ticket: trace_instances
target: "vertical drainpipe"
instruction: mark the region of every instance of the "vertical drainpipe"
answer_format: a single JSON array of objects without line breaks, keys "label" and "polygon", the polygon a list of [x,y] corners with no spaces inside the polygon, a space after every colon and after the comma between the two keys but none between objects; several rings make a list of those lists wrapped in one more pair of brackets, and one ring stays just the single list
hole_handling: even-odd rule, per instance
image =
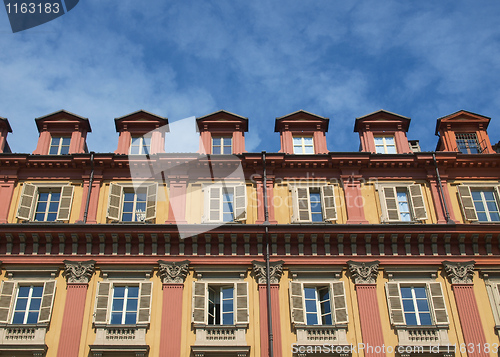
[{"label": "vertical drainpipe", "polygon": [[437,162],[436,157],[434,152],[432,155],[436,173],[437,181],[438,179],[439,188],[439,192],[441,200],[442,200],[445,213],[446,220],[448,224],[452,224],[455,223],[451,220],[448,209],[444,194],[443,186],[441,180]]},{"label": "vertical drainpipe", "polygon": [[89,179],[88,193],[87,194],[85,209],[83,219],[83,223],[87,223],[88,211],[92,188],[94,175],[94,151],[90,152],[91,171]]}]

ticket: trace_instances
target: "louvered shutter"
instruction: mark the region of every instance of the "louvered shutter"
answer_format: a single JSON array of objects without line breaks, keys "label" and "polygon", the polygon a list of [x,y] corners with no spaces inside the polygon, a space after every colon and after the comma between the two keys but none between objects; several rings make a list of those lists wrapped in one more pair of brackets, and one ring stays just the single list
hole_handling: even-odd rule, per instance
[{"label": "louvered shutter", "polygon": [[146,215],[145,220],[151,220],[155,218],[156,218],[156,210],[157,200],[158,184],[154,183],[147,186],[147,194],[146,211]]},{"label": "louvered shutter", "polygon": [[111,220],[120,221],[121,204],[123,192],[123,188],[119,185],[112,183],[110,185],[108,202],[107,217]]},{"label": "louvered shutter", "polygon": [[150,323],[150,313],[152,297],[152,282],[142,282],[140,285],[140,295],[139,302],[138,313],[137,324],[145,324]]},{"label": "louvered shutter", "polygon": [[392,325],[404,325],[406,324],[404,315],[399,283],[393,282],[389,282],[385,284],[386,290],[389,312],[390,318]]},{"label": "louvered shutter", "polygon": [[234,221],[242,221],[247,219],[247,211],[246,206],[247,208],[246,191],[246,185],[242,184],[234,187]]},{"label": "louvered shutter", "polygon": [[430,299],[432,307],[432,313],[435,326],[436,325],[448,325],[449,321],[446,307],[445,302],[444,296],[440,282],[432,282],[427,284],[427,290],[430,295]]},{"label": "louvered shutter", "polygon": [[382,204],[383,210],[383,221],[399,221],[400,219],[397,201],[396,188],[394,187],[383,187],[381,191],[383,193],[381,197]]},{"label": "louvered shutter", "polygon": [[334,185],[326,185],[321,187],[322,206],[323,210],[323,217],[325,221],[332,221],[337,219],[337,215],[335,202]]},{"label": "louvered shutter", "polygon": [[193,290],[192,311],[193,309],[192,318],[192,322],[200,324],[207,324],[208,320],[207,305],[207,283],[203,282],[193,282]]},{"label": "louvered shutter", "polygon": [[16,283],[11,281],[3,281],[0,290],[0,323],[8,324],[9,320],[9,314],[12,304],[13,297],[16,290]]},{"label": "louvered shutter", "polygon": [[340,282],[331,283],[331,301],[333,302],[332,311],[334,314],[334,323],[339,324],[348,324],[348,315],[346,297],[345,293],[344,282],[340,281]]},{"label": "louvered shutter", "polygon": [[94,323],[99,324],[107,324],[108,308],[108,302],[109,302],[111,286],[112,284],[108,282],[98,282],[96,299],[95,303],[94,314]]},{"label": "louvered shutter", "polygon": [[38,322],[41,323],[49,323],[50,321],[54,298],[55,297],[56,281],[49,281],[44,283],[43,295],[41,305]]},{"label": "louvered shutter", "polygon": [[309,188],[299,187],[293,187],[292,190],[293,209],[292,222],[309,222],[312,220],[311,215],[310,207]]},{"label": "louvered shutter", "polygon": [[205,212],[205,216],[206,216],[209,222],[217,222],[222,221],[221,203],[222,199],[222,187],[208,187],[208,212]]},{"label": "louvered shutter", "polygon": [[235,318],[236,323],[249,323],[249,309],[248,286],[248,282],[239,282],[234,284],[235,285],[236,299],[236,305],[235,309],[236,313],[236,320]]},{"label": "louvered shutter", "polygon": [[425,206],[424,199],[422,191],[420,184],[414,184],[409,186],[409,190],[411,202],[413,213],[413,220],[425,220],[428,218]]},{"label": "louvered shutter", "polygon": [[292,323],[299,324],[305,324],[304,300],[303,293],[303,284],[299,282],[289,282],[290,301],[291,317]]},{"label": "louvered shutter", "polygon": [[57,221],[69,221],[73,197],[74,190],[74,186],[70,185],[66,185],[61,188],[61,193],[59,207],[57,215]]},{"label": "louvered shutter", "polygon": [[469,221],[477,221],[478,219],[477,214],[472,197],[471,191],[469,186],[463,185],[459,185],[457,188],[459,195],[462,209],[465,219]]},{"label": "louvered shutter", "polygon": [[21,195],[17,214],[17,218],[25,220],[31,220],[31,214],[35,201],[36,203],[37,191],[37,186],[31,184],[25,183],[23,186],[22,194]]}]

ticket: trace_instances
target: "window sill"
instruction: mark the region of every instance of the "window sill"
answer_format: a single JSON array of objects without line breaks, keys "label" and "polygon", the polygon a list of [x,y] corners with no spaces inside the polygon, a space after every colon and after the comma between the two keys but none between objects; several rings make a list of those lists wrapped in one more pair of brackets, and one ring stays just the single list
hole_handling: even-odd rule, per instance
[{"label": "window sill", "polygon": [[[137,325],[95,325],[96,333],[96,338],[93,345],[90,346],[91,351],[106,349],[115,350],[122,348],[124,346],[131,346],[141,350],[147,347],[145,336],[148,325]],[[131,350],[127,347],[126,350]]]},{"label": "window sill", "polygon": [[5,352],[26,351],[44,353],[47,349],[45,342],[45,337],[48,325],[49,324],[11,324],[0,327],[0,351]]},{"label": "window sill", "polygon": [[248,324],[234,325],[201,325],[195,324],[194,327],[196,335],[195,346],[218,346],[222,345],[235,346],[246,346],[247,344],[245,335]]},{"label": "window sill", "polygon": [[297,343],[300,345],[321,345],[326,343],[330,345],[349,345],[346,335],[347,325],[296,325],[295,327],[297,335]]},{"label": "window sill", "polygon": [[399,344],[405,346],[446,346],[450,344],[448,336],[448,325],[442,325],[438,326],[434,325],[428,326],[395,326],[398,336]]}]

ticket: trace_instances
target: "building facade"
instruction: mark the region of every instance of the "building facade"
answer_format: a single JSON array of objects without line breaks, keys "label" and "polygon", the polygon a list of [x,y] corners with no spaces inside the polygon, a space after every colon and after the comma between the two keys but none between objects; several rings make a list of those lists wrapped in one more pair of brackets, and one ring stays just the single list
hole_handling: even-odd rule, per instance
[{"label": "building facade", "polygon": [[[223,110],[196,119],[201,142],[197,153],[165,153],[165,143],[169,138],[168,119],[142,110],[116,119],[117,148],[114,153],[87,152],[86,137],[91,131],[89,120],[63,110],[34,120],[41,135],[32,154],[11,153],[6,138],[12,130],[7,119],[0,117],[0,356],[76,356],[249,356],[303,356],[498,356],[500,320],[500,155],[492,148],[487,131],[490,118],[462,110],[437,120],[438,143],[435,152],[421,152],[418,141],[406,138],[411,119],[382,110],[356,119],[354,129],[360,136],[360,152],[330,152],[327,147],[328,119],[302,110],[276,119],[275,130],[280,135],[281,149],[278,153],[249,153],[244,148],[249,119]],[[269,254],[269,271],[266,267],[267,250]]]}]

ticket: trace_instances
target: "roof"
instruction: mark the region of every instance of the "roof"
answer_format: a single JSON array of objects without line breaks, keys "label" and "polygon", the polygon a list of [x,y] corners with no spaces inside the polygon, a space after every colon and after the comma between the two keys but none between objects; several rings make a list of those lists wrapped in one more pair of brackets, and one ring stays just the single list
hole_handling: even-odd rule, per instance
[{"label": "roof", "polygon": [[5,123],[3,124],[7,127],[8,131],[8,132],[12,133],[12,129],[7,118],[1,117],[0,116],[0,120]]},{"label": "roof", "polygon": [[120,122],[127,120],[125,119],[130,119],[134,120],[134,117],[137,118],[141,116],[154,120],[161,124],[161,126],[168,125],[168,118],[160,116],[142,109],[136,111],[114,119],[115,121],[115,127],[117,132],[121,131],[120,130],[119,126]]},{"label": "roof", "polygon": [[435,135],[439,135],[439,130],[443,121],[445,122],[448,121],[453,121],[459,117],[459,116],[463,116],[468,117],[469,121],[476,122],[483,122],[485,125],[485,129],[487,128],[491,119],[490,117],[487,117],[479,114],[464,110],[460,110],[458,111],[453,113],[442,117],[437,119],[435,133]]},{"label": "roof", "polygon": [[286,115],[276,118],[275,123],[275,127],[274,131],[279,132],[279,124],[287,120],[292,121],[312,121],[310,122],[316,121],[321,122],[324,126],[324,131],[327,132],[329,125],[329,118],[328,118],[315,114],[309,112],[301,109]]},{"label": "roof", "polygon": [[354,132],[358,132],[360,123],[370,119],[383,121],[392,120],[403,122],[405,125],[404,130],[407,132],[411,121],[411,118],[404,116],[382,109],[379,110],[357,118],[356,117],[354,129]]},{"label": "roof", "polygon": [[51,117],[55,117],[68,116],[72,117],[77,120],[82,122],[85,123],[88,132],[91,132],[91,128],[90,123],[88,119],[68,111],[62,109],[60,110],[52,113],[36,118],[35,119],[36,124],[39,131],[41,130],[40,125],[40,123]]}]

